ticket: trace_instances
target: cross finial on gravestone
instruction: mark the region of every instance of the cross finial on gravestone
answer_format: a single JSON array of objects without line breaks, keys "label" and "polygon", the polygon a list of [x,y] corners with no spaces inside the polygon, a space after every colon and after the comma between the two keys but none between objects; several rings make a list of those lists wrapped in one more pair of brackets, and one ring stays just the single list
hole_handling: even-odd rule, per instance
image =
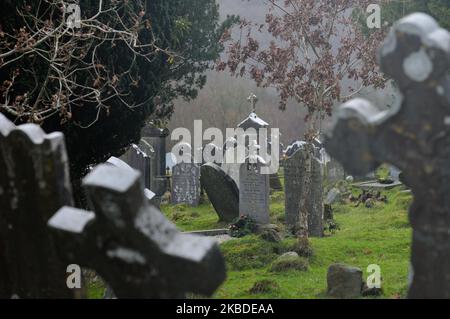
[{"label": "cross finial on gravestone", "polygon": [[412,262],[412,280],[409,291],[409,298],[450,298],[450,191],[450,127],[447,122],[450,115],[450,83],[447,73],[450,66],[450,33],[440,28],[434,19],[420,12],[406,17],[396,23],[380,51],[380,61],[383,71],[396,80],[403,94],[401,106],[382,113],[367,100],[356,99],[344,104],[339,111],[339,120],[334,127],[332,137],[327,140],[325,147],[329,153],[341,162],[347,171],[355,175],[363,175],[374,170],[383,162],[390,163],[403,171],[405,183],[412,189],[415,198],[410,210],[410,221],[413,227]]},{"label": "cross finial on gravestone", "polygon": [[256,111],[256,104],[258,101],[258,97],[252,92],[249,96],[247,100],[251,103],[252,108],[252,112],[255,113]]}]

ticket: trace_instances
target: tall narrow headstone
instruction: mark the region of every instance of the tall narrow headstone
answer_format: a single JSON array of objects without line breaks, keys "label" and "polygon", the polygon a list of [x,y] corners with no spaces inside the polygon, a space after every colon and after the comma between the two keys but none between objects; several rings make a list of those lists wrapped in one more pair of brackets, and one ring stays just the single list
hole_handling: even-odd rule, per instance
[{"label": "tall narrow headstone", "polygon": [[288,148],[287,156],[289,155],[284,162],[285,188],[285,201],[286,223],[289,227],[295,228],[299,222],[300,204],[302,197],[306,197],[304,199],[306,203],[308,220],[308,235],[314,237],[319,237],[323,236],[323,183],[320,161],[314,157],[311,162],[310,185],[306,185],[307,179],[307,165],[308,155],[303,143],[295,143]]},{"label": "tall narrow headstone", "polygon": [[324,170],[325,178],[327,182],[332,183],[345,180],[346,176],[344,169],[340,163],[336,160],[334,158],[330,158],[330,159],[331,160],[326,163],[324,163]]},{"label": "tall narrow headstone", "polygon": [[182,162],[175,165],[172,169],[172,204],[187,204],[191,206],[198,206],[200,198],[200,168],[198,164],[192,163],[186,163]]},{"label": "tall narrow headstone", "polygon": [[261,173],[261,167],[265,164],[258,160],[257,163],[250,163],[248,158],[245,163],[241,164],[239,182],[240,180],[239,195],[239,210],[240,216],[247,216],[260,224],[266,224],[270,222],[269,209],[270,202],[269,191],[270,186],[269,175]]},{"label": "tall narrow headstone", "polygon": [[47,221],[61,206],[73,204],[68,169],[68,163],[63,134],[57,133],[46,135],[42,129],[36,125],[30,124],[16,126],[0,113],[0,298],[72,298],[74,294],[66,285],[66,271],[68,264],[60,258],[56,249],[57,241],[47,229]]},{"label": "tall narrow headstone", "polygon": [[154,166],[152,166],[152,160],[155,156],[154,150],[150,147],[147,148],[145,152],[140,145],[132,144],[128,151],[120,158],[133,168],[141,172],[145,187],[151,189],[152,183],[152,170],[154,170]]},{"label": "tall narrow headstone", "polygon": [[156,207],[149,205],[142,190],[142,185],[138,171],[131,172],[108,165],[99,165],[82,181],[95,214],[66,206],[57,211],[48,223],[58,240],[60,254],[72,263],[80,264],[96,270],[113,290],[118,298],[184,298],[188,292],[210,296],[225,278],[225,263],[216,242],[209,238],[180,233],[177,229]]},{"label": "tall narrow headstone", "polygon": [[[150,124],[143,128],[141,135],[142,135],[141,142],[142,144],[149,145],[153,148],[155,156],[152,159],[151,184],[149,188],[155,192],[157,196],[162,196],[168,189],[168,179],[166,176],[166,138],[170,133],[167,128],[162,129]],[[142,145],[141,148],[145,148]]]}]

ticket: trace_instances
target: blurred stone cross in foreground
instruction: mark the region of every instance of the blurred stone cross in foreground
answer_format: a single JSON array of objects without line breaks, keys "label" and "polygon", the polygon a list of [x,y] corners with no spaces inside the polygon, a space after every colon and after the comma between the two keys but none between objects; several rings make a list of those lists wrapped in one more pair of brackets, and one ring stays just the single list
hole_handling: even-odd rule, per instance
[{"label": "blurred stone cross in foreground", "polygon": [[0,113],[0,298],[72,298],[75,293],[66,286],[67,270],[70,263],[93,269],[109,284],[118,298],[183,298],[188,293],[211,295],[225,279],[225,264],[217,243],[213,239],[180,233],[172,223],[167,220],[157,208],[149,204],[143,190],[143,181],[138,171],[120,168],[105,164],[96,167],[83,181],[93,212],[73,208],[64,137],[61,133],[45,134],[39,126],[32,124],[16,126]]},{"label": "blurred stone cross in foreground", "polygon": [[448,121],[450,114],[450,85],[447,73],[450,66],[450,34],[439,26],[431,17],[421,13],[417,13],[408,16],[396,23],[380,51],[380,61],[382,70],[389,76],[396,80],[403,95],[402,106],[381,112],[367,100],[359,99],[352,100],[342,106],[338,115],[339,119],[325,145],[328,152],[342,163],[347,171],[355,175],[364,175],[374,170],[383,162],[393,164],[404,172],[404,181],[413,190],[414,202],[410,209],[410,219],[413,229],[411,272],[411,280],[408,297],[413,298],[450,298],[450,128]]}]

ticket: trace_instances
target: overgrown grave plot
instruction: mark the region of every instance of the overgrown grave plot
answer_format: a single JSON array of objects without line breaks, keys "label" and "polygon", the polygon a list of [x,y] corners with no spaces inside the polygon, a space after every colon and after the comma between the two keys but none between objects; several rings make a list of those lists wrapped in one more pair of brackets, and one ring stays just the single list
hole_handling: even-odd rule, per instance
[{"label": "overgrown grave plot", "polygon": [[[378,298],[406,298],[411,230],[407,218],[407,211],[412,199],[411,195],[403,192],[401,187],[383,192],[387,199],[387,203],[382,203],[372,208],[343,202],[333,205],[336,222],[340,225],[340,229],[333,234],[322,238],[310,238],[313,255],[308,258],[308,267],[306,271],[292,269],[276,272],[270,270],[277,258],[288,251],[294,250],[297,240],[293,237],[285,237],[280,243],[270,243],[255,235],[251,235],[221,244],[221,248],[227,264],[228,274],[227,280],[215,294],[214,298],[286,298],[303,299],[326,298],[326,276],[329,265],[339,262],[358,267],[363,270],[363,279],[367,277],[367,265],[378,264],[381,268],[383,294]],[[272,197],[271,213],[272,221],[278,223],[277,217],[282,216],[280,205],[285,199],[276,200]],[[356,195],[358,191],[355,187],[352,191]]]},{"label": "overgrown grave plot", "polygon": [[[283,240],[275,243],[269,242],[254,234],[231,240],[220,245],[227,264],[227,279],[213,298],[286,298],[303,299],[326,298],[326,276],[329,265],[336,262],[340,262],[362,268],[364,280],[367,276],[366,267],[371,264],[379,264],[382,270],[383,284],[383,295],[379,298],[402,298],[406,296],[408,266],[411,230],[407,220],[407,210],[412,199],[412,195],[403,192],[403,186],[381,192],[387,198],[387,202],[378,202],[371,209],[353,202],[344,201],[333,204],[334,217],[340,229],[332,234],[326,232],[325,238],[310,238],[313,255],[307,258],[308,266],[306,271],[296,268],[277,271],[270,271],[274,263],[279,257],[287,252],[296,250],[297,239],[285,233],[284,192],[272,192],[271,197],[270,215],[272,224],[276,224],[284,235]],[[223,228],[228,225],[218,223],[217,215],[211,205],[206,200],[199,207],[193,208],[182,206],[166,206],[162,209],[171,220],[183,231]],[[361,194],[361,189],[350,187],[349,192],[355,197]]]}]

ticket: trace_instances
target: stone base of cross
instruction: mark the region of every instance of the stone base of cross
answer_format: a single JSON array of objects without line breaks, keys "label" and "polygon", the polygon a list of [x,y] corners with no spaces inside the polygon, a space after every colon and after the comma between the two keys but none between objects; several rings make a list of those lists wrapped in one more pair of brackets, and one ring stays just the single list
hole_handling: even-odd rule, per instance
[{"label": "stone base of cross", "polygon": [[450,124],[450,81],[447,73],[450,66],[450,33],[438,26],[434,19],[422,13],[417,13],[406,17],[396,23],[380,51],[380,63],[384,72],[397,81],[403,96],[401,106],[382,112],[366,100],[358,99],[350,101],[341,107],[338,115],[339,119],[325,145],[327,152],[340,161],[348,172],[354,175],[364,175],[374,170],[382,163],[390,163],[403,171],[405,183],[413,189],[414,201],[410,209],[410,220],[413,230],[411,265],[411,281],[409,291],[409,298],[450,298]]}]

